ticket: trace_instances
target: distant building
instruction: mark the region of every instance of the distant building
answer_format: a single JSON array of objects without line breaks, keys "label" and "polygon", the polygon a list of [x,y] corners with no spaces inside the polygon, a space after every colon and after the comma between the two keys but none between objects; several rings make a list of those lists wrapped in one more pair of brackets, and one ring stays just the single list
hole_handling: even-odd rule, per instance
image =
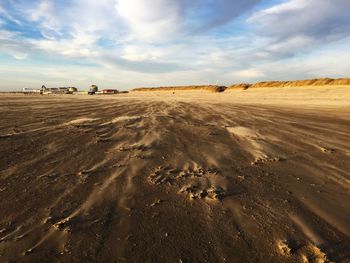
[{"label": "distant building", "polygon": [[45,94],[71,94],[78,91],[77,88],[73,87],[58,87],[46,88],[43,84],[42,88],[42,92]]},{"label": "distant building", "polygon": [[24,88],[22,89],[23,93],[27,94],[30,93],[41,93],[41,89],[36,89],[28,88]]},{"label": "distant building", "polygon": [[92,91],[97,92],[98,90],[98,86],[96,85],[91,85],[90,87],[90,91]]},{"label": "distant building", "polygon": [[102,90],[102,93],[105,94],[117,94],[120,92],[118,90],[114,89],[106,89]]},{"label": "distant building", "polygon": [[96,85],[91,85],[89,90],[88,94],[92,95],[96,93],[97,91],[98,93],[98,86]]},{"label": "distant building", "polygon": [[75,87],[69,87],[68,90],[69,92],[73,93],[78,91],[79,90]]}]

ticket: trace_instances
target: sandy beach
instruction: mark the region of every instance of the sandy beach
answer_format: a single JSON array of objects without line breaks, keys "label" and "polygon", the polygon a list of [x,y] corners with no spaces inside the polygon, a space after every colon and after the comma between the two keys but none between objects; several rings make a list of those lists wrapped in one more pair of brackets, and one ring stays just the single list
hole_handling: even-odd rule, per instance
[{"label": "sandy beach", "polygon": [[67,95],[0,95],[0,262],[245,262],[350,262],[350,88],[341,86],[261,88],[213,93],[204,91],[148,92],[133,92],[109,96]]}]

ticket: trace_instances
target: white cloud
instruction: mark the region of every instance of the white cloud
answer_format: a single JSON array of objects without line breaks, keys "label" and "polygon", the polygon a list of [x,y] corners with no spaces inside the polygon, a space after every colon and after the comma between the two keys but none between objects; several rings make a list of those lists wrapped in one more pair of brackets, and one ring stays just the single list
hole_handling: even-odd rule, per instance
[{"label": "white cloud", "polygon": [[133,61],[155,60],[157,60],[157,58],[159,58],[155,51],[151,50],[151,48],[142,46],[133,45],[129,45],[124,48],[123,53],[121,57],[128,60]]},{"label": "white cloud", "polygon": [[26,59],[28,56],[28,54],[24,53],[17,52],[13,52],[12,54],[15,59],[20,60]]},{"label": "white cloud", "polygon": [[64,55],[68,57],[86,57],[92,59],[99,54],[94,45],[97,39],[94,35],[87,34],[84,32],[75,32],[70,38],[57,40],[55,39],[50,39],[30,40],[29,43],[31,43],[33,48],[38,49],[44,50],[46,52],[51,52],[55,54],[59,54]]},{"label": "white cloud", "polygon": [[253,68],[249,69],[247,69],[233,72],[230,74],[233,78],[242,80],[243,81],[255,79],[265,77],[266,75],[260,70]]},{"label": "white cloud", "polygon": [[147,40],[154,42],[172,39],[178,35],[182,26],[181,24],[180,5],[178,1],[168,0],[152,0],[152,3],[142,0],[117,0],[115,7],[119,14],[132,29],[132,38]]}]

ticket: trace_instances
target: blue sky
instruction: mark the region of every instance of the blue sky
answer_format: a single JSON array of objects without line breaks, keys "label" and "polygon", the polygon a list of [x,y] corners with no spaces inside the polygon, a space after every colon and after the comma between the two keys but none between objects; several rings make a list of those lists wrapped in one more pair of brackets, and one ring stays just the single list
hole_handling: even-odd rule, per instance
[{"label": "blue sky", "polygon": [[20,89],[24,87],[57,86],[75,86],[84,90],[93,82],[101,87],[125,89],[142,86],[205,84],[228,84],[244,82],[254,82],[262,80],[303,79],[321,77],[350,77],[350,0],[244,0],[98,0],[0,0],[0,90]]}]

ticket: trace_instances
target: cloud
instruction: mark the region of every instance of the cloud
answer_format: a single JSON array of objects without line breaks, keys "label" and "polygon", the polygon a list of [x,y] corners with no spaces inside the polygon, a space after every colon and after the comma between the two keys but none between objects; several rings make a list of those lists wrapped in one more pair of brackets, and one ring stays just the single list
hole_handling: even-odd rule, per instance
[{"label": "cloud", "polygon": [[163,42],[172,41],[177,38],[202,33],[225,24],[237,17],[243,14],[254,6],[259,0],[236,1],[228,0],[195,0],[191,1],[181,0],[176,1],[172,0],[154,0],[151,5],[150,2],[143,0],[118,0],[115,6],[118,13],[124,20],[131,30],[131,37],[134,39],[140,39],[152,42]]},{"label": "cloud", "polygon": [[338,39],[348,36],[350,32],[350,17],[348,13],[350,6],[350,2],[342,0],[310,0],[306,1],[302,0],[289,0],[280,4],[258,11],[247,20],[254,25],[260,34],[282,38],[288,38],[300,35],[312,37],[323,40],[328,39]]},{"label": "cloud", "polygon": [[47,39],[32,40],[28,41],[32,46],[33,49],[37,49],[52,53],[74,58],[89,57],[93,60],[99,53],[94,46],[98,38],[91,34],[87,34],[83,31],[81,32],[76,32],[72,33],[70,37],[66,39],[57,39],[53,38],[51,39]]},{"label": "cloud", "polygon": [[251,68],[253,69],[248,69],[242,70],[235,72],[232,73],[233,76],[237,78],[245,80],[248,79],[252,79],[264,77],[266,76],[263,72],[257,69]]},{"label": "cloud", "polygon": [[181,8],[179,2],[171,0],[153,0],[152,3],[141,0],[118,0],[115,6],[119,14],[126,22],[130,27],[132,31],[132,37],[150,40],[155,38],[164,40],[171,37],[177,35],[181,27],[181,14],[180,16]]},{"label": "cloud", "polygon": [[0,25],[1,23],[1,16],[7,20],[8,20],[14,23],[19,25],[21,24],[20,20],[19,20],[12,16],[9,12],[5,10],[5,8],[1,6],[1,2],[0,5]]},{"label": "cloud", "polygon": [[[30,81],[30,74],[40,82],[46,80],[51,83],[75,79],[78,84],[87,85],[89,80],[114,85],[128,87],[151,85],[173,85],[217,83],[228,84],[235,82],[280,78],[303,78],[320,74],[344,74],[350,71],[350,65],[341,54],[349,51],[350,20],[346,11],[350,8],[350,2],[342,0],[286,0],[282,1],[268,0],[264,1],[254,0],[241,1],[235,0],[103,0],[63,0],[2,0],[0,4],[0,54],[4,64],[9,64],[6,70],[12,74],[0,73],[3,83],[15,82],[23,85],[17,73],[30,83],[37,83],[37,80]],[[333,53],[335,59],[339,64],[330,62]],[[38,67],[38,63],[44,66]]]},{"label": "cloud", "polygon": [[218,27],[226,24],[236,18],[245,14],[257,4],[262,1],[258,0],[233,1],[231,0],[197,0],[191,1],[189,5],[187,1],[183,0],[187,3],[187,9],[186,11],[189,15],[189,17],[194,17],[194,19],[188,19],[193,22],[195,31],[201,32]]},{"label": "cloud", "polygon": [[257,11],[250,16],[247,21],[252,27],[253,31],[257,35],[256,38],[263,37],[269,40],[257,50],[256,55],[258,59],[269,60],[275,60],[302,55],[307,53],[317,48],[321,48],[331,43],[342,39],[350,35],[350,17],[347,11],[350,7],[350,2],[341,0],[311,0],[307,1],[301,0],[289,0]]}]

